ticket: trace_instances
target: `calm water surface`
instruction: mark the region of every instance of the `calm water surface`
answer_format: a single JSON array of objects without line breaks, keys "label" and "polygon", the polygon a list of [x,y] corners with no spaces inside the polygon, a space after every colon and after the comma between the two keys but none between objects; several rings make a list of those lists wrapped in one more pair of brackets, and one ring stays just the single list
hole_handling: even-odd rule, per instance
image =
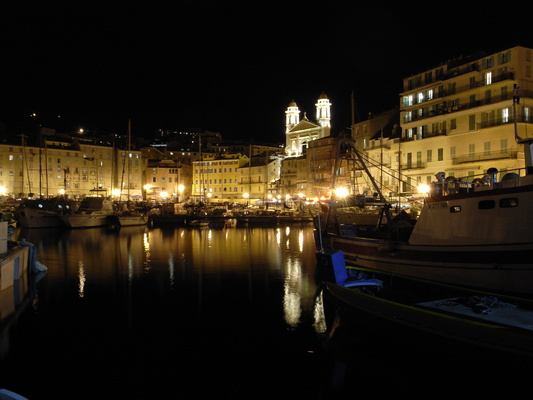
[{"label": "calm water surface", "polygon": [[220,398],[243,398],[257,392],[299,397],[309,390],[309,377],[316,374],[318,333],[323,327],[314,310],[314,296],[317,288],[314,279],[315,258],[312,227],[293,226],[280,228],[182,229],[130,227],[114,232],[99,228],[84,230],[27,230],[17,234],[36,245],[38,258],[49,270],[38,283],[35,302],[19,318],[10,331],[9,351],[4,351],[3,366],[10,364],[17,368],[3,369],[2,385],[31,399],[142,398],[193,398],[214,393]]},{"label": "calm water surface", "polygon": [[[530,362],[515,363],[515,359],[469,348],[443,345],[431,340],[416,346],[404,345],[391,328],[384,328],[379,336],[343,326],[336,328],[331,317],[326,324],[315,277],[315,249],[312,226],[294,226],[279,228],[240,228],[206,229],[128,227],[116,232],[98,228],[85,230],[39,230],[17,231],[16,238],[25,238],[36,245],[38,259],[49,268],[36,285],[29,284],[30,300],[16,315],[4,321],[0,345],[0,385],[34,400],[50,399],[193,399],[214,396],[218,399],[274,398],[283,399],[387,399],[403,394],[415,399],[472,399],[500,393],[508,398],[518,397],[533,372]],[[335,340],[327,339],[326,329],[333,331]]]}]

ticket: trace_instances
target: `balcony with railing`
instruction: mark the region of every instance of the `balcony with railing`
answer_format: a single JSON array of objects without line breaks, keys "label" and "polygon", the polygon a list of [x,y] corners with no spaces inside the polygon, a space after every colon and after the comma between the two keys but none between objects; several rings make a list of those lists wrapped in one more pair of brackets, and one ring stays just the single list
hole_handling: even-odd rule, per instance
[{"label": "balcony with railing", "polygon": [[408,162],[404,164],[401,164],[401,169],[404,170],[408,170],[423,169],[427,167],[427,163],[426,162],[418,161],[411,161],[413,162]]},{"label": "balcony with railing", "polygon": [[516,160],[518,152],[516,149],[511,149],[509,150],[485,151],[484,152],[467,154],[456,157],[452,159],[452,164],[461,164],[473,162],[477,163],[478,162],[493,160],[502,159],[506,159],[511,158]]},{"label": "balcony with railing", "polygon": [[442,99],[449,96],[454,96],[467,91],[478,88],[491,85],[497,83],[507,80],[513,81],[515,77],[513,72],[506,72],[496,75],[492,76],[491,80],[487,81],[483,79],[475,81],[469,82],[468,84],[458,87],[456,87],[452,90],[443,88],[439,90],[435,90],[431,97],[424,97],[422,101],[419,100],[418,96],[413,96],[413,103],[408,105],[404,104],[403,106],[403,110],[422,104],[434,102],[437,100]]}]

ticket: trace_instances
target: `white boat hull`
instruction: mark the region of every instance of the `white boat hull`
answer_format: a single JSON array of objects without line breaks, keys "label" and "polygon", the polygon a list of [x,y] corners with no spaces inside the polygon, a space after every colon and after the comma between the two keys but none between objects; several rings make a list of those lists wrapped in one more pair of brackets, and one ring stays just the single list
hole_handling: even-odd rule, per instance
[{"label": "white boat hull", "polygon": [[147,218],[144,216],[119,216],[118,219],[118,223],[121,227],[130,226],[139,226],[146,225],[147,223]]},{"label": "white boat hull", "polygon": [[103,227],[108,225],[108,214],[79,214],[61,215],[60,218],[63,222],[66,227],[74,229],[79,228]]},{"label": "white boat hull", "polygon": [[364,234],[364,230],[353,226],[342,227],[340,233],[330,232],[324,235],[326,246],[336,251],[343,251],[347,259],[359,266],[406,276],[500,292],[533,297],[533,223],[530,208],[533,203],[533,185],[527,185],[446,196],[435,196],[427,201],[411,233],[403,241],[393,240],[395,234],[374,238]]}]

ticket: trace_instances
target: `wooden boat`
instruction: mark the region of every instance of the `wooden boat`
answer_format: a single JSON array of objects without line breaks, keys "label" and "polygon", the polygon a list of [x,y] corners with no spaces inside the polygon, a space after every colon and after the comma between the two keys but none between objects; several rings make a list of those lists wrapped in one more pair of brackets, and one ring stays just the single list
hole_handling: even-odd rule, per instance
[{"label": "wooden boat", "polygon": [[107,226],[109,225],[109,216],[113,214],[112,202],[102,197],[87,197],[81,201],[78,211],[68,214],[60,215],[60,218],[66,227],[74,229],[81,228],[87,228]]},{"label": "wooden boat", "polygon": [[[497,182],[494,177],[488,177],[483,185],[446,178],[440,173],[439,180],[433,185],[433,189],[425,200],[418,219],[414,219],[404,212],[393,218],[390,213],[390,206],[374,181],[377,197],[375,223],[371,225],[344,223],[338,219],[340,203],[333,199],[328,210],[317,219],[317,248],[329,251],[343,251],[347,260],[355,265],[400,275],[522,296],[533,296],[533,229],[533,215],[529,209],[533,202],[533,175],[519,176]],[[360,164],[362,169],[368,172],[364,163],[351,141],[345,140],[344,147]]]},{"label": "wooden boat", "polygon": [[62,198],[54,198],[50,199],[24,199],[15,211],[15,218],[21,228],[48,228],[63,227],[65,226],[59,216],[62,214],[67,213],[71,211],[71,204]]},{"label": "wooden boat", "polygon": [[378,329],[386,329],[381,323],[385,322],[407,330],[407,337],[411,336],[411,332],[434,335],[450,340],[527,356],[533,356],[533,300],[520,298],[500,296],[489,292],[470,290],[463,287],[448,285],[390,274],[378,273],[372,270],[354,267],[346,267],[342,252],[337,252],[332,254],[320,254],[318,258],[323,267],[333,268],[334,276],[325,281],[325,295],[332,299],[343,313],[343,318],[356,318],[358,322],[367,324],[367,328],[378,321]]},{"label": "wooden boat", "polygon": [[148,223],[148,219],[144,213],[137,212],[131,211],[133,212],[126,211],[122,212],[116,212],[112,214],[107,217],[109,225],[116,227],[139,226],[145,225]]}]

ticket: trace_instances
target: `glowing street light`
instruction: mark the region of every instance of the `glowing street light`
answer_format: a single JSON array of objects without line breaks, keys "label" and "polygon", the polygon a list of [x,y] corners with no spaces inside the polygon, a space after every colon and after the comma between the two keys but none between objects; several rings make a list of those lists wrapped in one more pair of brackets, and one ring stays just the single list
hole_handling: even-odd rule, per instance
[{"label": "glowing street light", "polygon": [[342,187],[334,190],[335,195],[340,198],[344,198],[344,197],[348,196],[348,189],[343,187]]},{"label": "glowing street light", "polygon": [[418,192],[424,195],[426,195],[428,194],[430,190],[430,186],[426,184],[420,184],[418,187]]},{"label": "glowing street light", "polygon": [[183,194],[184,189],[184,185],[183,184],[179,184],[178,187],[178,203],[180,202]]}]

